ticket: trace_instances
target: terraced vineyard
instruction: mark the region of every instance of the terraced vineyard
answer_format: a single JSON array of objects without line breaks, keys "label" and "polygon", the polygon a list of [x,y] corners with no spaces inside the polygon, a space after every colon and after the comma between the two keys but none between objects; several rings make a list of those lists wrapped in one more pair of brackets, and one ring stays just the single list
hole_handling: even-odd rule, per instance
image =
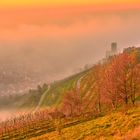
[{"label": "terraced vineyard", "polygon": [[[61,139],[70,140],[84,139],[91,140],[102,138],[103,139],[104,138],[108,140],[113,140],[111,139],[118,140],[122,138],[122,139],[135,130],[140,124],[140,107],[138,108],[134,108],[129,110],[125,112],[114,112],[108,115],[102,117],[94,118],[90,117],[92,116],[86,117],[81,117],[65,119],[63,117],[60,121],[60,119],[50,120],[49,119],[46,115],[47,111],[43,113],[41,112],[37,114],[25,116],[17,119],[13,122],[15,120],[8,121],[5,128],[3,123],[0,126],[4,126],[0,128],[0,139],[3,140],[20,140],[24,139],[39,140],[57,140]],[[132,137],[136,138],[140,138],[140,133],[135,133],[137,134],[136,135]],[[16,123],[13,126],[12,123]]]},{"label": "terraced vineyard", "polygon": [[59,140],[63,139],[68,140],[93,140],[97,139],[110,140],[124,140],[124,139],[128,140],[132,140],[134,139],[139,140],[140,138],[140,108],[134,108],[132,109],[131,109],[126,112],[115,112],[108,115],[91,120],[87,121],[84,121],[76,125],[75,125],[68,127],[62,129],[61,135],[59,135],[57,131],[54,131],[38,137],[37,138],[33,138],[30,140],[46,140],[44,139],[53,140]]},{"label": "terraced vineyard", "polygon": [[73,118],[68,119],[64,118],[60,119],[62,120],[58,119],[53,119],[55,120],[50,119],[47,112],[45,111],[40,111],[42,112],[37,112],[34,114],[27,114],[27,115],[12,119],[7,121],[3,123],[0,123],[0,140],[10,140],[12,139],[17,140],[28,139],[39,136],[43,135],[50,132],[56,131],[59,126],[61,125],[62,128],[67,128],[85,121],[89,120],[89,118],[82,118],[80,117],[72,119]]}]

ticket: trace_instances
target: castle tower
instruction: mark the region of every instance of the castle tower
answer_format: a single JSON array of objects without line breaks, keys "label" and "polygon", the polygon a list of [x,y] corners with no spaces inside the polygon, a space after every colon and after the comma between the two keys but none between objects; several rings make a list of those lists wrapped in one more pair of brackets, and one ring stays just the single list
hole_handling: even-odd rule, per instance
[{"label": "castle tower", "polygon": [[117,54],[117,43],[116,42],[112,42],[111,45],[111,54],[113,55]]}]

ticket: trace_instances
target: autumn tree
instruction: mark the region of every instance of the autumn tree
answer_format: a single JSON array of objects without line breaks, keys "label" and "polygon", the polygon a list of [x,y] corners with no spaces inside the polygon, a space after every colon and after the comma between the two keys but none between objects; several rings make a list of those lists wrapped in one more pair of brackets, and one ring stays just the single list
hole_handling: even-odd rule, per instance
[{"label": "autumn tree", "polygon": [[62,109],[66,115],[70,116],[79,115],[81,114],[81,106],[82,108],[81,96],[77,91],[77,89],[72,89],[74,90],[69,91],[66,93],[65,94],[65,95],[62,102]]},{"label": "autumn tree", "polygon": [[83,113],[84,113],[92,107],[94,111],[94,108],[99,114],[104,106],[103,104],[109,105],[110,106],[114,109],[115,109],[122,103],[127,105],[127,104],[131,102],[134,106],[137,97],[140,90],[140,65],[138,61],[137,60],[137,52],[136,55],[133,51],[132,55],[130,52],[129,54],[124,52],[115,56],[114,56],[108,60],[104,63],[100,63],[94,66],[89,75],[89,79],[88,77],[87,82],[88,85],[92,91],[88,91],[88,95],[89,93],[92,95],[82,96],[81,93],[80,89],[74,89],[66,93],[65,94],[62,105],[65,112],[71,116],[76,115]]},{"label": "autumn tree", "polygon": [[130,69],[130,81],[129,79],[130,91],[129,89],[130,93],[130,98],[133,105],[134,105],[136,100],[136,95],[137,97],[140,90],[140,64],[138,64],[134,66],[132,67],[134,68]]},{"label": "autumn tree", "polygon": [[113,58],[112,59],[109,65],[106,69],[104,73],[104,80],[102,85],[104,94],[106,100],[110,100],[113,106],[114,107],[116,108],[117,103],[121,101],[123,101],[127,106],[127,103],[128,105],[130,98],[134,105],[135,101],[135,97],[137,88],[138,90],[139,80],[139,68],[137,63],[135,57],[130,55],[131,54],[123,53],[116,56]]},{"label": "autumn tree", "polygon": [[130,51],[129,54],[133,60],[133,63],[131,63],[130,72],[129,71],[130,76],[129,74],[130,78],[129,82],[130,86],[130,96],[132,104],[134,105],[136,100],[136,97],[140,95],[138,94],[140,90],[140,85],[139,87],[140,83],[140,62],[139,64],[140,60],[139,62],[140,52],[140,48],[135,48],[134,46],[133,51]]},{"label": "autumn tree", "polygon": [[101,87],[103,82],[103,74],[105,67],[105,65],[100,64],[96,64],[98,65],[95,65],[93,69],[94,80],[93,87],[95,96],[96,94],[96,99],[97,109],[100,114],[101,111],[101,104],[102,100],[101,102],[102,91]]},{"label": "autumn tree", "polygon": [[116,79],[116,76],[117,72],[115,68],[112,68],[115,66],[111,64],[112,65],[107,66],[107,68],[105,70],[103,76],[102,74],[103,78],[102,83],[100,87],[101,88],[102,96],[102,101],[103,103],[111,105],[115,110],[117,106],[119,100],[118,99],[118,87]]}]

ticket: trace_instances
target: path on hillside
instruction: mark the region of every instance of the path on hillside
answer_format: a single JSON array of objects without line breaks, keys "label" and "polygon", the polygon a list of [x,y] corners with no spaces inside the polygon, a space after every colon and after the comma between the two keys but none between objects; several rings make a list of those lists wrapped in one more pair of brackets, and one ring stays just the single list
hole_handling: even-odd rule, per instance
[{"label": "path on hillside", "polygon": [[43,95],[41,97],[39,102],[37,106],[33,112],[35,112],[39,109],[41,105],[44,100],[46,94],[50,91],[51,85],[49,83],[47,91],[43,93]]},{"label": "path on hillside", "polygon": [[[50,91],[51,85],[48,85],[48,88],[46,92],[44,92],[40,99],[40,100],[37,106],[33,112],[36,112],[38,110],[40,110],[38,109],[42,106],[41,105],[43,102],[46,94]],[[86,74],[84,75],[78,79],[76,87],[78,91],[80,88],[82,79],[88,74]]]},{"label": "path on hillside", "polygon": [[88,74],[86,74],[84,75],[78,79],[76,88],[77,88],[78,91],[80,88],[82,79]]},{"label": "path on hillside", "polygon": [[77,87],[76,85],[77,90],[79,90],[81,85],[81,82],[84,77],[85,76],[83,76],[79,78],[77,82]]}]

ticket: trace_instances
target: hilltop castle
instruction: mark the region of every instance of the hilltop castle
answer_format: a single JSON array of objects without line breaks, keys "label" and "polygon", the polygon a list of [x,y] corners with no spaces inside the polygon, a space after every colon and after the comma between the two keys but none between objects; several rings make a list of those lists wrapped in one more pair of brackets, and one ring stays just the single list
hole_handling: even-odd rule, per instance
[{"label": "hilltop castle", "polygon": [[108,58],[117,54],[118,50],[117,52],[117,43],[116,42],[112,42],[111,45],[111,50],[107,51],[106,54],[106,58]]}]

